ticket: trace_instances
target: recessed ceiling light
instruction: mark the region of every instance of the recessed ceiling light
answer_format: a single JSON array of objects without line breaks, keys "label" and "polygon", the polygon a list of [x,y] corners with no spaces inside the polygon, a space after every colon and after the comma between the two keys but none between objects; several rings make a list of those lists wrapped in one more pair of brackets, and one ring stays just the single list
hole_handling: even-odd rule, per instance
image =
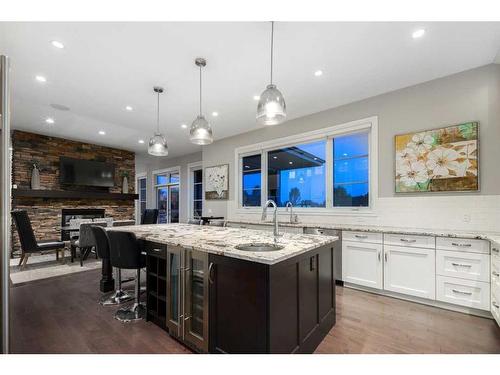
[{"label": "recessed ceiling light", "polygon": [[140,144],[144,144],[145,142],[145,141],[141,139],[137,142]]},{"label": "recessed ceiling light", "polygon": [[64,48],[64,44],[63,43],[59,41],[53,40],[51,43],[55,48],[62,49]]},{"label": "recessed ceiling light", "polygon": [[185,124],[181,124],[181,128],[186,129],[188,126]]},{"label": "recessed ceiling light", "polygon": [[214,111],[213,113],[212,111],[212,116],[215,117],[219,116],[218,115],[218,112]]},{"label": "recessed ceiling light", "polygon": [[54,119],[49,117],[50,118],[46,118],[45,122],[48,124],[53,124],[55,123]]},{"label": "recessed ceiling light", "polygon": [[127,111],[131,111],[134,109],[130,106],[126,106],[125,108]]},{"label": "recessed ceiling light", "polygon": [[317,77],[322,76],[323,72],[320,70],[318,70],[314,72],[314,75]]},{"label": "recessed ceiling light", "polygon": [[253,99],[256,101],[260,100],[260,96],[259,95],[255,95],[254,94]]},{"label": "recessed ceiling light", "polygon": [[98,132],[100,135],[104,135],[107,133],[105,131],[101,130]]},{"label": "recessed ceiling light", "polygon": [[288,163],[291,165],[294,163],[291,161]]},{"label": "recessed ceiling light", "polygon": [[277,156],[273,156],[273,159],[277,159],[278,157]]},{"label": "recessed ceiling light", "polygon": [[38,75],[35,78],[38,82],[45,83],[47,80],[44,76]]},{"label": "recessed ceiling light", "polygon": [[422,37],[425,33],[425,29],[419,29],[417,30],[412,33],[412,37],[415,39]]}]

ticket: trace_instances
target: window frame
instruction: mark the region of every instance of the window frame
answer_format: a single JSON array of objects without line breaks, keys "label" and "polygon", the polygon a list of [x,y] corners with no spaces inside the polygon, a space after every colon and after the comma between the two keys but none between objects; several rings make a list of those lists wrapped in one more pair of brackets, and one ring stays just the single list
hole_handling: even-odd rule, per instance
[{"label": "window frame", "polygon": [[194,172],[200,170],[202,171],[202,216],[203,214],[203,207],[205,206],[204,189],[204,184],[203,161],[195,162],[187,164],[188,174],[188,187],[187,191],[188,195],[188,209],[189,211],[187,217],[189,219],[194,219]]},{"label": "window frame", "polygon": [[[326,207],[294,207],[294,211],[306,215],[341,215],[364,216],[375,216],[378,199],[378,116],[353,121],[296,135],[281,138],[256,144],[235,148],[235,186],[237,190],[237,198],[236,213],[256,213],[261,211],[263,204],[267,201],[268,191],[267,181],[268,173],[268,162],[267,158],[268,152],[282,148],[324,140],[326,149],[325,176]],[[333,139],[340,136],[354,134],[368,131],[368,161],[369,203],[368,207],[347,207],[333,206]],[[246,207],[242,205],[242,157],[261,154],[261,206]],[[278,212],[286,211],[284,207],[279,207]]]},{"label": "window frame", "polygon": [[135,220],[137,224],[140,224],[141,218],[141,209],[140,190],[140,185],[139,181],[143,179],[146,181],[146,192],[145,190],[146,197],[145,204],[146,202],[146,207],[147,209],[148,199],[148,185],[147,172],[142,172],[144,173],[140,173],[135,176],[135,191],[137,195],[138,193],[138,199],[136,200],[135,211]]}]

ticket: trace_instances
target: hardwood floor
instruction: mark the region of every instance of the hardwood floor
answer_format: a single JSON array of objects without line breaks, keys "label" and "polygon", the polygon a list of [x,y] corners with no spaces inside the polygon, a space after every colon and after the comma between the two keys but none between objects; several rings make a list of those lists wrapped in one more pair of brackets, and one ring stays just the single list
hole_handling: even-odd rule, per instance
[{"label": "hardwood floor", "polygon": [[[114,307],[105,308],[96,303],[100,295],[98,288],[100,270],[95,270],[26,284],[12,288],[12,331],[11,345],[13,353],[192,353],[152,323],[142,322],[131,324],[123,324],[113,319]],[[339,287],[337,291],[337,323],[317,349],[316,353],[500,353],[500,330],[492,320],[452,312],[436,308]]]},{"label": "hardwood floor", "polygon": [[315,353],[369,353],[392,354],[404,353],[408,354],[419,353],[500,353],[500,329],[493,320],[449,311],[437,308],[346,288],[338,287],[337,292],[337,323],[318,347]]}]

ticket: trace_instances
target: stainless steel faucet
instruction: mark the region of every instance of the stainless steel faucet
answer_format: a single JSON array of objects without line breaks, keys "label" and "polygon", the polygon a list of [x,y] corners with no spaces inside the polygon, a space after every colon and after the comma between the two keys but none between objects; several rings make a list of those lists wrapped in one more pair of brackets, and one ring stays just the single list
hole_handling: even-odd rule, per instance
[{"label": "stainless steel faucet", "polygon": [[272,205],[274,209],[273,215],[274,227],[274,232],[275,242],[280,235],[279,232],[279,226],[278,221],[277,210],[278,208],[276,203],[272,200],[267,200],[263,208],[262,216],[261,220],[265,222],[267,215],[267,209],[269,205]]},{"label": "stainless steel faucet", "polygon": [[289,200],[286,204],[286,212],[288,212],[288,208],[290,208],[290,220],[289,218],[290,223],[298,223],[298,216],[293,214],[293,205]]}]

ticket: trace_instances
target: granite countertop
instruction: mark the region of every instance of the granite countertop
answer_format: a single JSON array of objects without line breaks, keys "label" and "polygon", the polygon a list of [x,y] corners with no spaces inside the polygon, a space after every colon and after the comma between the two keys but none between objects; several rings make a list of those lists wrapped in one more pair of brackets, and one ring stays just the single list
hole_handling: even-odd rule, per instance
[{"label": "granite countertop", "polygon": [[283,245],[284,249],[267,252],[254,252],[237,250],[234,246],[251,242],[262,242],[269,243],[274,241],[273,233],[264,231],[238,228],[202,226],[186,224],[156,224],[154,225],[139,225],[105,228],[110,231],[115,230],[133,232],[139,239],[206,252],[261,263],[272,265],[338,240],[338,237],[331,236],[296,234],[284,233],[278,240],[278,244]]},{"label": "granite countertop", "polygon": [[[435,236],[459,238],[477,239],[481,239],[493,241],[500,243],[500,233],[475,232],[457,231],[423,228],[410,228],[398,227],[382,226],[347,224],[310,223],[299,223],[279,222],[280,227],[313,228],[331,229],[355,231],[361,231],[383,233]],[[265,222],[253,220],[228,220],[228,223],[255,225],[275,225],[271,222],[267,221]]]}]

